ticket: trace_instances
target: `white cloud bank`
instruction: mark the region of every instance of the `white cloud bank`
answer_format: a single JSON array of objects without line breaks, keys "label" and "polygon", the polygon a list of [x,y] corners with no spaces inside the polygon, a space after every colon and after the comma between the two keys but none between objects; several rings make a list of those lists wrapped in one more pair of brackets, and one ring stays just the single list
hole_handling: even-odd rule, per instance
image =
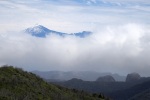
[{"label": "white cloud bank", "polygon": [[[28,70],[62,70],[66,71],[73,70],[91,70],[103,72],[112,72],[116,73],[125,74],[131,72],[138,72],[144,75],[149,75],[150,65],[149,58],[150,60],[150,32],[149,17],[150,15],[149,6],[143,6],[139,5],[139,2],[136,2],[137,6],[120,6],[114,7],[92,6],[83,6],[75,4],[76,5],[69,6],[52,2],[48,2],[39,0],[22,2],[15,0],[8,1],[2,0],[0,3],[0,22],[0,63],[1,65],[6,64],[18,66]],[[48,36],[45,38],[39,38],[33,37],[28,34],[17,32],[29,27],[34,25],[34,24],[38,23],[52,29],[64,32],[76,32],[85,30],[89,30],[94,31],[92,35],[88,37],[83,39],[74,37],[68,37],[64,38],[57,36]],[[112,0],[106,0],[109,1],[114,1]]]},{"label": "white cloud bank", "polygon": [[148,59],[150,58],[149,52],[150,38],[149,33],[150,35],[150,28],[146,26],[142,26],[137,24],[128,24],[121,26],[108,26],[103,29],[101,29],[94,33],[90,36],[86,38],[67,37],[65,38],[57,36],[48,36],[45,38],[39,38],[33,37],[28,34],[22,33],[8,33],[4,36],[0,36],[0,60],[2,64],[9,64],[17,66],[21,66],[29,70],[65,70],[63,71],[72,70],[91,70],[103,72],[103,71],[108,72],[126,73],[135,71],[143,74],[148,75],[150,69],[149,67],[150,63]]}]

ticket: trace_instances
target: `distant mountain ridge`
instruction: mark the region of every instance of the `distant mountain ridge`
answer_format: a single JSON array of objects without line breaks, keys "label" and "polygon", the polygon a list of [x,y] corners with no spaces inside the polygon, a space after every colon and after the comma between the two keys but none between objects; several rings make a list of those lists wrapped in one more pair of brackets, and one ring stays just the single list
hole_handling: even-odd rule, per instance
[{"label": "distant mountain ridge", "polygon": [[89,31],[85,31],[76,33],[72,33],[68,34],[70,33],[65,33],[52,30],[49,29],[41,25],[38,25],[36,26],[25,29],[25,33],[28,33],[32,35],[32,36],[44,38],[48,35],[55,34],[53,35],[58,35],[62,37],[69,36],[74,36],[78,37],[83,38],[90,35],[91,34],[93,33]]},{"label": "distant mountain ridge", "polygon": [[102,82],[115,82],[115,80],[111,75],[107,75],[105,76],[100,77],[95,81]]},{"label": "distant mountain ridge", "polygon": [[35,74],[38,75],[43,78],[45,79],[52,80],[60,81],[69,80],[73,78],[76,78],[81,79],[87,81],[95,81],[98,77],[103,76],[109,75],[113,76],[116,81],[125,81],[125,78],[127,77],[116,74],[108,73],[103,73],[91,71],[78,71],[80,72],[76,71],[70,71],[66,72],[60,71],[31,71]]}]

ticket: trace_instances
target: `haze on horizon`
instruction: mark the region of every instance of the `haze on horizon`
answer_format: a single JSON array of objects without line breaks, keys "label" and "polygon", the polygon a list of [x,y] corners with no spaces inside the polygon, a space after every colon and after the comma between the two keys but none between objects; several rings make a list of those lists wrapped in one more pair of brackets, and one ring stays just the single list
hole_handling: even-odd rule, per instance
[{"label": "haze on horizon", "polygon": [[[126,74],[132,72],[137,72],[145,76],[150,76],[150,60],[150,17],[150,1],[146,0],[31,0],[1,0],[0,5],[0,65],[5,65],[5,64],[17,66],[29,71],[36,70],[46,71],[50,70],[73,71],[86,71],[109,72],[122,74]],[[45,38],[38,38],[21,32],[29,27],[35,26],[37,24],[42,25],[50,29],[61,32],[72,33],[84,31],[90,31],[94,33],[87,38],[67,37],[64,38],[59,36],[48,36]]]}]

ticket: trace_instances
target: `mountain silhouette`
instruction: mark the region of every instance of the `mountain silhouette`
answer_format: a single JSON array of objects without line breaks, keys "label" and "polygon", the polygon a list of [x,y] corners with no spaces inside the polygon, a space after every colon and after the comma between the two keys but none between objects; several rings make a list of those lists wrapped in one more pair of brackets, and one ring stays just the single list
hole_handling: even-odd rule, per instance
[{"label": "mountain silhouette", "polygon": [[75,33],[65,33],[52,30],[49,29],[41,25],[39,25],[25,29],[25,33],[28,33],[32,35],[33,36],[37,37],[44,38],[48,35],[57,35],[63,37],[70,36],[74,36],[82,38],[84,38],[90,35],[92,32],[88,31],[86,31]]}]

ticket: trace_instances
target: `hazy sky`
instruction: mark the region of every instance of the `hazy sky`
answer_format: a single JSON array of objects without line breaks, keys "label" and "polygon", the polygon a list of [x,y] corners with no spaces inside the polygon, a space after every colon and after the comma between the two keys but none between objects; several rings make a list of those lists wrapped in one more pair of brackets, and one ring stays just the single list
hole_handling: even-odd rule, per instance
[{"label": "hazy sky", "polygon": [[[51,70],[56,70],[69,71],[73,70],[80,71],[80,70],[85,71],[111,72],[113,73],[126,74],[132,72],[137,72],[143,75],[150,75],[150,8],[150,0],[0,0],[0,65],[6,64],[21,67],[26,70],[40,70],[44,71]],[[22,32],[25,29],[36,25],[38,24],[42,25],[50,29],[63,32],[72,33],[83,31],[91,31],[94,33],[88,37],[84,38],[70,37],[48,36],[45,38],[38,38]]]}]

